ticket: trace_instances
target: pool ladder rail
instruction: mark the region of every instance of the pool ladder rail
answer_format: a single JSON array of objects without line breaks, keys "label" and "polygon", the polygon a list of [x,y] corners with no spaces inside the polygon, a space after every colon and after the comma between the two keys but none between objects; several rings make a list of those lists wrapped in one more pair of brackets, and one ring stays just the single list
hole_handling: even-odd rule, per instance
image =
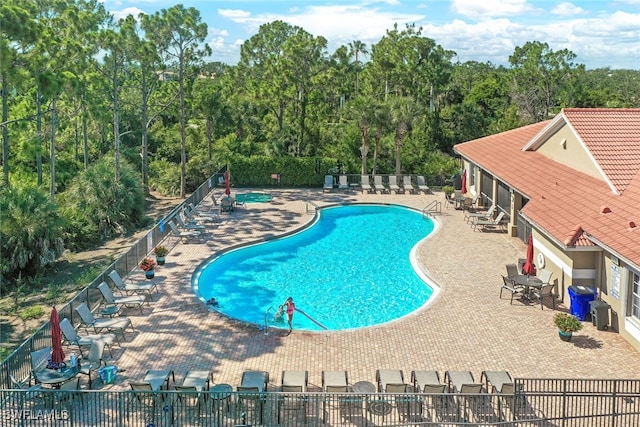
[{"label": "pool ladder rail", "polygon": [[439,200],[434,200],[430,203],[424,208],[422,210],[423,217],[425,216],[429,217],[435,214],[440,214],[442,211],[442,204]]},{"label": "pool ladder rail", "polygon": [[268,317],[269,313],[273,308],[273,306],[271,306],[265,311],[264,320],[264,334],[265,336],[269,334],[268,328],[269,329]]},{"label": "pool ladder rail", "polygon": [[306,200],[306,211],[307,213],[310,212],[309,205],[313,206],[315,208],[314,211],[315,212],[319,209],[319,205],[318,205],[314,202],[310,200]]}]

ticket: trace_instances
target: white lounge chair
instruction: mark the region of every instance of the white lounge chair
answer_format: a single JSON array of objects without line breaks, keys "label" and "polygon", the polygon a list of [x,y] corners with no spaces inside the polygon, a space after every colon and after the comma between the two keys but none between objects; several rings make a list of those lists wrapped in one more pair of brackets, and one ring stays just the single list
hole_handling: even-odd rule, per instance
[{"label": "white lounge chair", "polygon": [[174,236],[175,236],[184,241],[186,241],[194,238],[198,238],[201,234],[201,232],[196,230],[183,231],[179,230],[175,223],[173,221],[169,221],[168,223]]},{"label": "white lounge chair", "polygon": [[408,191],[413,194],[417,192],[411,181],[411,176],[409,175],[404,175],[403,178],[403,188],[405,193]]},{"label": "white lounge chair", "polygon": [[333,191],[334,185],[334,179],[332,175],[325,175],[324,183],[323,188],[323,192],[328,191],[330,192]]},{"label": "white lounge chair", "polygon": [[127,294],[127,295],[134,294],[148,294],[150,298],[153,291],[158,292],[156,283],[152,280],[148,280],[132,283],[126,283],[116,270],[112,270],[108,275],[118,290]]},{"label": "white lounge chair", "polygon": [[80,336],[69,320],[67,318],[63,318],[60,322],[60,326],[64,339],[69,343],[77,346],[81,355],[82,355],[82,347],[89,346],[95,341],[100,341],[109,348],[111,354],[110,346],[116,339],[116,335],[112,333],[87,335]]},{"label": "white lounge chair", "polygon": [[128,317],[102,318],[95,318],[91,311],[85,303],[81,303],[78,307],[75,308],[81,319],[85,327],[94,327],[94,332],[99,333],[104,329],[117,335],[124,334],[127,327],[131,326],[131,329],[135,331],[131,321]]},{"label": "white lounge chair", "polygon": [[363,192],[365,191],[369,193],[373,190],[373,188],[370,183],[370,179],[369,175],[361,175],[361,191]]},{"label": "white lounge chair", "polygon": [[389,190],[388,186],[383,183],[381,175],[374,175],[374,183],[373,188],[375,192],[376,192],[380,191],[381,193],[388,192],[389,192]]},{"label": "white lounge chair", "polygon": [[349,188],[348,180],[346,175],[340,175],[339,178],[338,190],[343,190],[348,191],[350,187]]},{"label": "white lounge chair", "polygon": [[500,227],[504,226],[504,220],[505,213],[501,211],[494,220],[477,220],[473,222],[472,227],[474,231],[479,227],[484,231],[487,228]]},{"label": "white lounge chair", "polygon": [[203,230],[207,227],[205,225],[193,223],[186,223],[182,217],[182,213],[179,213],[174,216],[174,218],[177,222],[179,226],[186,230],[192,231],[195,230]]},{"label": "white lounge chair", "polygon": [[128,308],[133,307],[139,308],[141,313],[143,313],[142,309],[142,305],[147,299],[143,296],[138,295],[122,296],[114,296],[110,288],[107,283],[103,281],[102,283],[97,286],[106,302],[111,305],[121,305]]},{"label": "white lounge chair", "polygon": [[416,179],[417,188],[418,190],[423,192],[426,194],[430,192],[430,188],[427,186],[426,181],[424,176],[417,176]]},{"label": "white lounge chair", "polygon": [[400,188],[397,182],[397,177],[394,175],[390,175],[389,178],[389,183],[388,185],[389,191],[394,191],[397,195],[400,190]]}]

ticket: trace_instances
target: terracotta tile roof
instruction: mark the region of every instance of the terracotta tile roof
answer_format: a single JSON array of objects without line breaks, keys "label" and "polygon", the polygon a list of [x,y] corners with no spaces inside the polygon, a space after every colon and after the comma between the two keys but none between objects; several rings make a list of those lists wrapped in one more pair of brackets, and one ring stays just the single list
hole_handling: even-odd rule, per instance
[{"label": "terracotta tile roof", "polygon": [[622,193],[640,170],[640,109],[580,109],[573,108],[563,110],[562,114],[583,142],[603,171],[611,181],[617,192]]},{"label": "terracotta tile roof", "polygon": [[[522,151],[524,147],[551,122],[546,121],[499,134],[456,145],[454,150],[527,197],[529,201],[521,212],[532,223],[549,234],[561,246],[585,246],[590,238],[610,248],[640,267],[640,169],[632,173],[617,173],[616,179],[619,185],[623,176],[630,176],[625,185],[624,193],[617,194],[612,191],[608,183],[552,160],[536,151]],[[594,136],[600,127],[599,120],[604,115],[604,110],[596,110],[591,124],[578,124],[577,129],[591,129]],[[569,117],[588,116],[574,109],[570,111]],[[621,166],[621,162],[609,166],[609,174]],[[614,144],[620,156],[624,157],[620,144]],[[599,137],[589,136],[591,143],[592,148]],[[634,140],[632,136],[620,136],[619,139]],[[640,125],[630,133],[640,134]],[[633,148],[625,147],[626,152],[633,152]],[[632,110],[640,117],[640,109]],[[607,207],[608,213],[602,213],[603,207]],[[630,222],[636,223],[636,228],[630,227]]]}]

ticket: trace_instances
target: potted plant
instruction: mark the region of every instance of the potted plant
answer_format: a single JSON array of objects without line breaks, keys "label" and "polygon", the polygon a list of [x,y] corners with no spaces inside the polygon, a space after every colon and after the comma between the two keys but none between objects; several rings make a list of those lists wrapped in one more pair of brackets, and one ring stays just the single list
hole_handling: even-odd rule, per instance
[{"label": "potted plant", "polygon": [[154,248],[154,253],[156,257],[157,264],[160,265],[164,265],[165,261],[165,257],[168,252],[167,248],[165,246],[159,245]]},{"label": "potted plant", "polygon": [[559,337],[564,341],[571,341],[572,333],[581,330],[583,326],[580,320],[576,317],[570,314],[562,312],[558,312],[554,317],[554,323],[558,329]]},{"label": "potted plant", "polygon": [[157,264],[156,263],[153,259],[149,257],[145,257],[141,262],[139,266],[144,272],[145,270],[145,276],[148,278],[153,278],[154,276],[154,270]]},{"label": "potted plant", "polygon": [[454,187],[449,185],[446,185],[442,187],[442,191],[443,191],[447,200],[451,198],[451,195],[453,195],[455,191]]}]

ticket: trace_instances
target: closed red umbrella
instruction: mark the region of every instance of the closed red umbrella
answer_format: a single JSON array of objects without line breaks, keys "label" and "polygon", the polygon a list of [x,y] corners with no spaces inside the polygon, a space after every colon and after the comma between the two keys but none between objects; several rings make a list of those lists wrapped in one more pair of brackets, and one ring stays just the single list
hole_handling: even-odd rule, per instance
[{"label": "closed red umbrella", "polygon": [[225,191],[226,195],[230,195],[231,194],[230,179],[228,170],[226,170],[225,173],[224,178],[225,176]]},{"label": "closed red umbrella", "polygon": [[533,260],[534,255],[533,240],[531,234],[528,239],[526,258],[526,261],[523,267],[523,273],[529,275],[535,275],[535,266]]},{"label": "closed red umbrella", "polygon": [[62,346],[62,337],[60,325],[60,320],[59,315],[54,305],[51,312],[50,320],[52,343],[52,353],[51,357],[53,362],[58,364],[64,361],[65,355]]},{"label": "closed red umbrella", "polygon": [[462,194],[466,194],[467,192],[467,175],[466,170],[463,170],[462,175],[461,192]]}]

